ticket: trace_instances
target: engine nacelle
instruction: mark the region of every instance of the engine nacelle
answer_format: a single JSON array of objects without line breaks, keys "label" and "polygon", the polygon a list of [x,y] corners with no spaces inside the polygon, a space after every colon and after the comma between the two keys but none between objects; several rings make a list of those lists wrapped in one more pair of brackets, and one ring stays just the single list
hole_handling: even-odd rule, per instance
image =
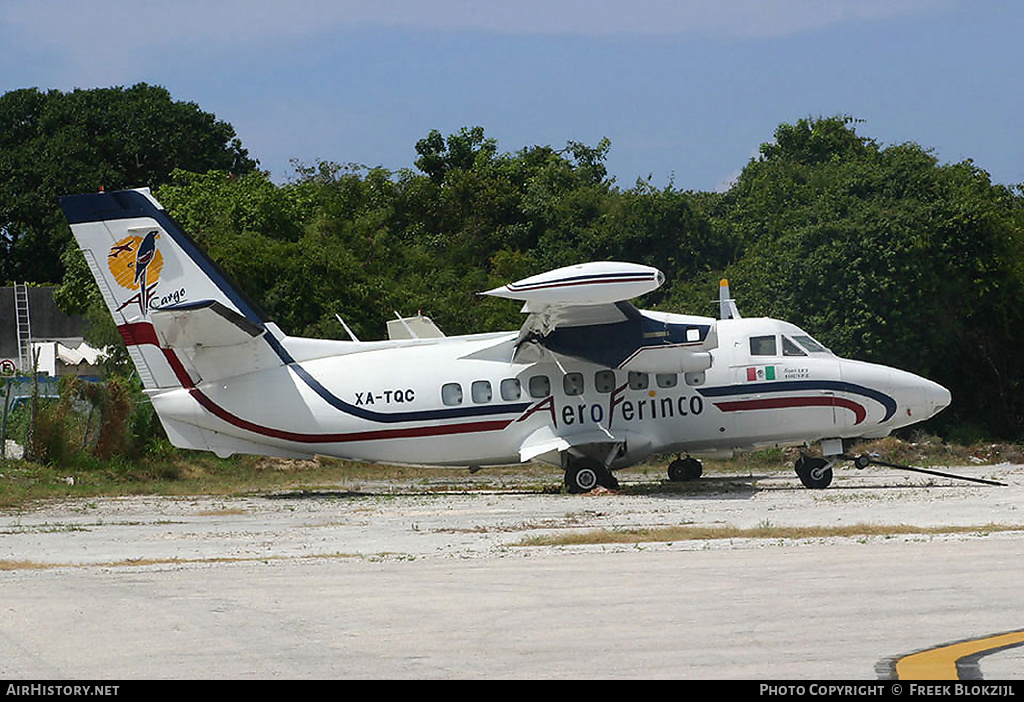
[{"label": "engine nacelle", "polygon": [[637,372],[674,374],[681,373],[697,373],[708,370],[712,364],[712,357],[710,352],[672,346],[658,346],[654,347],[642,347],[619,365],[620,369]]}]

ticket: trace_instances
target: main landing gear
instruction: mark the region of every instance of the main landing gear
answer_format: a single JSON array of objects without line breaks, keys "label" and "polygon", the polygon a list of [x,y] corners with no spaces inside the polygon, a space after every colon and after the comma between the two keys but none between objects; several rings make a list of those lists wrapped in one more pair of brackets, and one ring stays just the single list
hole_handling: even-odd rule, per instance
[{"label": "main landing gear", "polygon": [[595,459],[586,457],[569,457],[565,466],[564,484],[567,492],[571,494],[580,494],[588,492],[600,486],[610,490],[618,489],[619,483],[610,470],[601,462]]},{"label": "main landing gear", "polygon": [[671,462],[668,467],[668,476],[671,482],[678,482],[694,480],[701,477],[703,470],[702,463],[696,459],[689,456],[685,458],[679,457]]}]

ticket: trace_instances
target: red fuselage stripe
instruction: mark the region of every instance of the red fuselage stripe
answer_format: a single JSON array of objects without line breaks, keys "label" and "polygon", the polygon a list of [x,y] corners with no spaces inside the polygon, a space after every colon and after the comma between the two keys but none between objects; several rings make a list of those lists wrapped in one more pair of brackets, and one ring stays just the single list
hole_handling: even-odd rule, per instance
[{"label": "red fuselage stripe", "polygon": [[295,432],[262,426],[241,418],[225,410],[196,388],[190,388],[189,392],[200,405],[219,418],[233,425],[246,430],[273,438],[302,443],[341,443],[401,438],[411,438],[504,430],[512,420],[497,420],[446,425],[340,433],[314,434]]},{"label": "red fuselage stripe", "polygon": [[859,424],[866,418],[867,412],[864,406],[845,398],[831,397],[787,397],[785,398],[773,398],[719,402],[714,403],[716,407],[725,412],[749,410],[782,409],[800,407],[842,407],[853,411],[855,415],[855,424]]}]

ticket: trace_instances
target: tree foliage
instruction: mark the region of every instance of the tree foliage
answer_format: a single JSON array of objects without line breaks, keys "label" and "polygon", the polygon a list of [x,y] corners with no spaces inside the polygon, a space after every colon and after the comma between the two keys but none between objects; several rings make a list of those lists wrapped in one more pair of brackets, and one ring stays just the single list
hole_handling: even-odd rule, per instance
[{"label": "tree foliage", "polygon": [[1021,199],[1010,190],[990,183],[989,175],[969,162],[941,166],[931,152],[911,142],[884,148],[855,134],[849,118],[831,118],[780,126],[774,144],[762,146],[761,157],[749,164],[730,193],[725,222],[741,239],[744,254],[730,267],[745,306],[764,314],[788,319],[816,333],[838,353],[914,370],[954,389],[955,405],[946,417],[976,422],[1004,435],[1020,435],[1024,410],[1021,393],[1024,376],[1014,354],[1022,339],[1024,235],[1021,225]]},{"label": "tree foliage", "polygon": [[165,88],[140,84],[127,88],[43,92],[34,88],[11,91],[0,97],[0,280],[59,283],[64,273],[60,255],[71,238],[56,202],[60,195],[165,183],[175,168],[203,171],[217,168],[239,173],[252,171],[255,166],[231,126],[191,103],[173,101]]}]

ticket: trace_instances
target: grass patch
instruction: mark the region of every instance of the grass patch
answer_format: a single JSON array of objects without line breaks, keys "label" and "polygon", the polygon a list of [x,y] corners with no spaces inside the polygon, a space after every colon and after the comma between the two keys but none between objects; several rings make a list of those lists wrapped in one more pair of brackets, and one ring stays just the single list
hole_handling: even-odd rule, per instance
[{"label": "grass patch", "polygon": [[767,525],[750,528],[722,526],[676,526],[627,529],[605,529],[567,534],[531,537],[513,545],[518,546],[554,546],[610,544],[738,539],[772,539],[785,540],[839,537],[891,537],[905,535],[934,535],[968,533],[983,534],[1012,531],[1024,531],[1024,525],[1011,525],[989,524],[983,525],[922,527],[909,525],[884,525],[862,524],[843,526],[823,526],[793,527]]},{"label": "grass patch", "polygon": [[53,466],[18,460],[0,462],[0,509],[20,509],[37,501],[61,498],[144,495],[163,496],[223,495],[228,496],[279,492],[335,490],[340,488],[358,490],[369,484],[410,486],[421,492],[446,491],[456,488],[467,491],[500,488],[514,485],[517,490],[531,489],[538,491],[562,485],[558,470],[544,466],[523,466],[487,469],[473,477],[465,468],[421,468],[359,463],[324,457],[307,460],[296,460],[249,456],[220,459],[210,453],[172,450],[131,462],[115,459],[106,461],[90,458],[71,464]]}]

